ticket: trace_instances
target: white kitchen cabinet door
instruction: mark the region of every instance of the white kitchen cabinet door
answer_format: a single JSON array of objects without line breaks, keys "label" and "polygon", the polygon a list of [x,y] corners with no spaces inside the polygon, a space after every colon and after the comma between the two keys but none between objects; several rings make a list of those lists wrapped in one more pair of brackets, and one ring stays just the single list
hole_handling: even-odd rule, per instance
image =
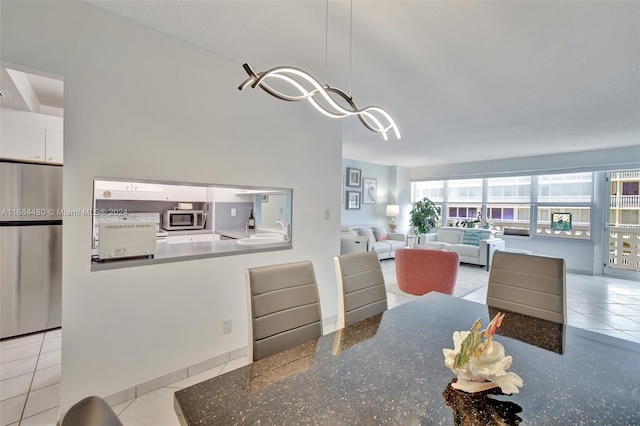
[{"label": "white kitchen cabinet door", "polygon": [[206,202],[207,192],[206,187],[191,186],[185,185],[164,185],[164,190],[167,201],[188,202]]},{"label": "white kitchen cabinet door", "polygon": [[112,190],[131,191],[132,189],[131,182],[111,181],[107,181],[95,180],[94,183],[95,189],[106,190]]},{"label": "white kitchen cabinet door", "polygon": [[124,181],[109,181],[95,180],[95,189],[111,190],[126,191],[159,192],[164,192],[164,185],[162,184],[147,183]]},{"label": "white kitchen cabinet door", "polygon": [[186,243],[199,242],[206,242],[213,241],[213,234],[208,233],[206,234],[201,234],[185,235],[173,236],[171,235],[167,237],[167,242],[170,244]]},{"label": "white kitchen cabinet door", "polygon": [[0,158],[45,162],[45,129],[3,122],[1,126],[0,137]]},{"label": "white kitchen cabinet door", "polygon": [[164,192],[164,185],[162,184],[144,183],[136,182],[132,182],[131,184],[133,192],[134,191],[138,191],[159,192]]},{"label": "white kitchen cabinet door", "polygon": [[63,132],[58,130],[46,129],[45,132],[45,161],[53,163],[63,163]]}]

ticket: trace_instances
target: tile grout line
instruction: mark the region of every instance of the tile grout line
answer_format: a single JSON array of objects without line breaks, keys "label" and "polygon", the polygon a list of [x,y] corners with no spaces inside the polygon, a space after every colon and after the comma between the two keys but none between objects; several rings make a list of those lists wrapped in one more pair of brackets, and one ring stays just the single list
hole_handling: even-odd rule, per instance
[{"label": "tile grout line", "polygon": [[[27,398],[25,399],[25,403],[22,410],[20,418],[18,422],[18,426],[20,425],[25,418],[24,414],[26,410],[26,406],[29,400],[29,398],[32,392],[32,387],[35,379],[35,375],[38,370],[38,364],[41,356],[43,352],[42,351],[45,342],[46,330],[43,334],[43,338],[34,369],[31,381],[29,385],[29,389],[27,393]],[[46,412],[56,407],[52,407],[35,413],[30,416],[26,417],[26,418],[30,418],[37,415]],[[51,386],[53,386],[57,383],[55,383],[41,388],[39,389],[44,389]],[[59,403],[57,407],[59,408]]]},{"label": "tile grout line", "polygon": [[42,339],[40,343],[40,349],[39,349],[36,361],[27,393],[23,407],[18,422],[19,426],[22,422],[23,418],[29,398],[31,391],[31,387],[32,387],[41,353],[44,343],[45,331],[42,334]]}]

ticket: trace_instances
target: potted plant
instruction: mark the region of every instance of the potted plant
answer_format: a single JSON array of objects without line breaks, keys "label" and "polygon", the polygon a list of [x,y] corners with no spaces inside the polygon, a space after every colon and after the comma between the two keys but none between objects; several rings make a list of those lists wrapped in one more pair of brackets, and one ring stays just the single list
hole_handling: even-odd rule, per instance
[{"label": "potted plant", "polygon": [[482,224],[482,228],[485,229],[492,229],[494,225],[494,224],[491,220],[483,219]]},{"label": "potted plant", "polygon": [[440,208],[433,203],[433,202],[426,197],[414,204],[414,208],[410,212],[410,219],[411,233],[419,236],[428,233],[437,226],[437,221],[440,215]]},{"label": "potted plant", "polygon": [[465,219],[460,222],[460,226],[464,228],[475,228],[477,222],[479,221],[476,219]]}]

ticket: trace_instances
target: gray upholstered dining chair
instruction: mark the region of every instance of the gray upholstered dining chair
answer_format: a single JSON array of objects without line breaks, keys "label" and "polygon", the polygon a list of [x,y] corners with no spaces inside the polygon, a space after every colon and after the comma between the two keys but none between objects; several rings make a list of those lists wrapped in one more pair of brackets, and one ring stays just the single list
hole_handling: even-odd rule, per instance
[{"label": "gray upholstered dining chair", "polygon": [[322,325],[318,292],[314,269],[310,260],[290,263],[272,265],[246,269],[250,312],[249,342],[252,347],[248,352],[250,361],[255,361],[318,338],[322,335]]},{"label": "gray upholstered dining chair", "polygon": [[122,426],[122,423],[108,404],[101,398],[97,396],[90,396],[76,403],[67,411],[59,424],[62,426]]},{"label": "gray upholstered dining chair", "polygon": [[566,268],[564,259],[544,256],[496,251],[494,255],[490,271],[486,301],[489,306],[512,311],[559,323],[566,324]]},{"label": "gray upholstered dining chair", "polygon": [[338,322],[337,329],[340,329],[387,310],[388,306],[384,278],[379,259],[374,251],[339,255],[333,258],[338,288]]}]

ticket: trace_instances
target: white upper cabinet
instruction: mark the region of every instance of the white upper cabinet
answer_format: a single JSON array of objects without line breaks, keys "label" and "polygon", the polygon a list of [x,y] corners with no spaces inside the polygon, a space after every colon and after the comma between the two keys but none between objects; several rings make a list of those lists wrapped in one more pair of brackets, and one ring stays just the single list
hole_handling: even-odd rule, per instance
[{"label": "white upper cabinet", "polygon": [[113,181],[95,180],[94,184],[96,189],[109,190],[132,191],[141,191],[160,192],[164,192],[164,184],[147,183],[126,181]]},{"label": "white upper cabinet", "polygon": [[0,116],[2,120],[0,124],[0,158],[36,162],[42,162],[62,164],[63,160],[63,127],[62,118],[16,110],[2,107]]},{"label": "white upper cabinet", "polygon": [[205,202],[207,199],[207,192],[206,187],[191,186],[185,185],[164,185],[164,190],[166,198],[166,201],[189,202]]},{"label": "white upper cabinet", "polygon": [[131,200],[152,200],[161,201],[166,199],[163,184],[148,183],[125,181],[114,181],[94,180],[95,198],[98,199]]},{"label": "white upper cabinet", "polygon": [[135,191],[139,191],[160,192],[164,192],[164,184],[144,183],[136,182],[132,182],[131,185],[132,189],[130,190]]},{"label": "white upper cabinet", "polygon": [[45,129],[30,126],[20,125],[9,123],[2,123],[0,135],[0,158],[42,162],[45,161]]},{"label": "white upper cabinet", "polygon": [[207,199],[207,188],[198,186],[161,184],[130,181],[118,181],[94,180],[95,196],[96,199],[135,200],[149,200],[164,201],[187,202],[205,202]]},{"label": "white upper cabinet", "polygon": [[108,181],[94,180],[94,186],[96,190],[114,190],[131,191],[132,183],[127,181],[128,182],[112,181]]},{"label": "white upper cabinet", "polygon": [[55,163],[63,163],[63,132],[58,130],[46,129],[45,132],[45,161]]}]

